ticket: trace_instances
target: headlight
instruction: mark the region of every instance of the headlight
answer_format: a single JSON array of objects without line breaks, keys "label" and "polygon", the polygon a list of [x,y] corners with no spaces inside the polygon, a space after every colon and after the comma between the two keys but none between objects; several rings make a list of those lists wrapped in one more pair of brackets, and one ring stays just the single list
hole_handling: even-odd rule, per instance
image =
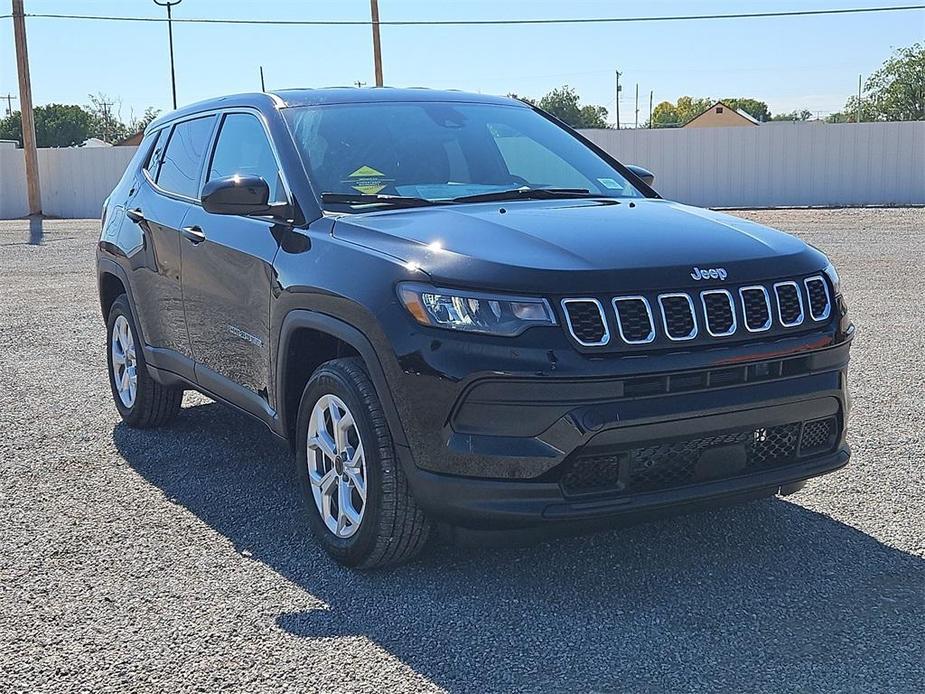
[{"label": "headlight", "polygon": [[556,321],[549,303],[543,298],[498,295],[464,290],[450,290],[415,284],[403,283],[398,286],[398,296],[411,315],[421,324],[431,326],[477,333],[485,333],[503,336],[516,336],[528,328],[538,325],[555,325]]},{"label": "headlight", "polygon": [[838,274],[833,264],[830,261],[823,271],[829,279],[833,287],[835,295],[841,294],[840,281]]}]

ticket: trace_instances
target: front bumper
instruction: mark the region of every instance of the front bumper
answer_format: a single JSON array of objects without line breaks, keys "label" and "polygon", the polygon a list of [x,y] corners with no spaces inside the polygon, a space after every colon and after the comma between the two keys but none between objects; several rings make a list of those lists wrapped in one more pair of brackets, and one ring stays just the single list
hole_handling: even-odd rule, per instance
[{"label": "front bumper", "polygon": [[[473,528],[527,527],[554,523],[588,523],[723,503],[793,490],[806,480],[843,467],[851,454],[844,437],[850,404],[847,387],[847,370],[851,333],[837,341],[835,335],[815,335],[733,348],[648,356],[637,359],[602,359],[580,363],[582,371],[597,370],[593,377],[569,375],[570,364],[559,361],[560,373],[486,372],[452,381],[417,362],[414,374],[404,369],[404,377],[419,389],[398,394],[409,447],[398,447],[417,502],[435,519]],[[698,440],[697,455],[710,448],[704,462],[692,459],[682,475],[664,485],[588,488],[576,493],[563,481],[577,457],[595,455],[626,458],[627,466],[636,452],[676,444],[684,451],[687,440]],[[831,437],[823,447],[804,452],[798,438],[785,457],[755,465],[741,457],[766,430],[791,427],[801,437],[805,422],[831,421]],[[700,475],[703,465],[717,467]],[[717,457],[737,461],[729,466]]]}]

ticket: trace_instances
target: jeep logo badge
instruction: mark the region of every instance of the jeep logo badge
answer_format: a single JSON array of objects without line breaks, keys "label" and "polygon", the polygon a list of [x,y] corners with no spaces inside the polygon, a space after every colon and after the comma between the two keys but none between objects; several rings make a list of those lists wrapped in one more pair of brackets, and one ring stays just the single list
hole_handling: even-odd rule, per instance
[{"label": "jeep logo badge", "polygon": [[691,277],[695,280],[701,280],[714,279],[725,280],[728,275],[727,271],[723,268],[717,268],[701,269],[695,266],[690,274]]}]

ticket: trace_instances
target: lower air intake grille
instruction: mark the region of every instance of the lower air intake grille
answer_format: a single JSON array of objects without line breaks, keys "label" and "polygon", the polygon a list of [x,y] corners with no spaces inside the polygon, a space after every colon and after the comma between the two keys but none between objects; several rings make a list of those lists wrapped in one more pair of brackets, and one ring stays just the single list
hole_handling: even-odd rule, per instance
[{"label": "lower air intake grille", "polygon": [[609,341],[609,335],[601,305],[597,300],[589,299],[567,299],[562,302],[569,328],[574,338],[581,344],[587,346],[603,345]]},{"label": "lower air intake grille", "polygon": [[834,417],[805,423],[803,428],[803,432],[800,444],[800,451],[803,456],[811,453],[825,451],[831,448],[834,443],[836,431],[836,423]]},{"label": "lower air intake grille", "polygon": [[836,417],[804,423],[798,422],[746,431],[719,432],[713,435],[607,453],[575,456],[567,461],[559,483],[566,495],[641,493],[657,491],[741,475],[795,463],[802,456],[826,453],[834,448],[838,430]]}]

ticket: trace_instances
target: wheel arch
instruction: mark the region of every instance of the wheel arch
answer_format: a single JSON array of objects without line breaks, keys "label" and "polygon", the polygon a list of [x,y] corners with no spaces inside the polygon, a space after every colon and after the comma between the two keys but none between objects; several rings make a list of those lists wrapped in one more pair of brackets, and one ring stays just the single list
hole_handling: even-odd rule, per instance
[{"label": "wheel arch", "polygon": [[384,410],[394,442],[399,445],[407,446],[405,435],[381,362],[369,338],[354,326],[338,318],[308,309],[294,309],[288,313],[282,323],[277,351],[276,379],[277,389],[277,411],[281,426],[292,447],[295,443],[293,433],[298,412],[298,407],[306,381],[321,363],[344,356],[357,356],[363,361]]}]

